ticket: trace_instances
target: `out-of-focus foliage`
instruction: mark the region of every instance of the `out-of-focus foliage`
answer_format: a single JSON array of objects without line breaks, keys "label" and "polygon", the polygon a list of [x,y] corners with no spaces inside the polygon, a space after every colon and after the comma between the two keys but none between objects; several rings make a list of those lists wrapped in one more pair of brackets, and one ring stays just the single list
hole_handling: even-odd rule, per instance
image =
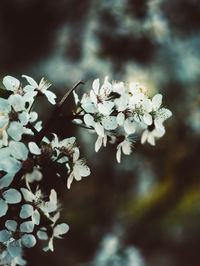
[{"label": "out-of-focus foliage", "polygon": [[[135,265],[142,266],[199,266],[200,198],[200,173],[199,169],[200,135],[200,61],[199,57],[200,35],[200,4],[194,0],[174,1],[160,0],[132,1],[124,0],[101,1],[93,0],[81,1],[64,0],[54,1],[20,0],[9,1],[5,0],[0,2],[0,68],[2,76],[6,74],[19,75],[20,73],[29,74],[37,79],[45,76],[52,81],[57,91],[61,95],[66,87],[70,87],[80,79],[89,83],[95,78],[109,75],[111,79],[134,81],[138,81],[145,85],[152,94],[160,91],[166,100],[166,105],[173,111],[173,118],[166,124],[167,132],[164,138],[159,141],[155,147],[137,145],[132,156],[127,156],[120,165],[115,162],[115,152],[112,147],[102,150],[97,155],[93,150],[95,138],[84,129],[78,129],[72,125],[58,121],[56,133],[66,137],[76,134],[82,142],[82,149],[93,174],[79,184],[75,183],[71,191],[65,196],[66,187],[60,187],[60,195],[63,199],[63,218],[71,227],[65,240],[54,244],[58,247],[54,254],[40,254],[40,248],[37,247],[27,255],[31,265],[68,265],[72,266],[105,265],[129,265],[129,256],[133,255]],[[43,108],[42,119],[47,119],[49,112],[41,101],[37,108]],[[68,114],[73,106],[72,97],[64,111]],[[102,255],[107,246],[112,251],[106,261],[107,252]],[[49,173],[49,183],[51,183],[51,174]]]}]

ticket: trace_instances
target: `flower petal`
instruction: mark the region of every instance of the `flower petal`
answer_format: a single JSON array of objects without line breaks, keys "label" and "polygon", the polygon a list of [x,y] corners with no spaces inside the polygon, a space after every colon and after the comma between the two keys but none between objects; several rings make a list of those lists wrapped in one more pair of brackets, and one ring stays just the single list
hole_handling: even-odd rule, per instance
[{"label": "flower petal", "polygon": [[20,218],[25,219],[31,216],[32,216],[32,215],[34,211],[33,206],[29,204],[24,204],[21,208],[20,214]]},{"label": "flower petal", "polygon": [[154,110],[158,110],[158,109],[160,106],[162,102],[162,95],[161,94],[157,94],[153,97],[152,102],[152,107]]},{"label": "flower petal", "polygon": [[10,188],[12,189],[9,189],[3,192],[3,197],[8,204],[15,204],[20,202],[22,198],[21,194],[16,189]]},{"label": "flower petal", "polygon": [[7,230],[1,230],[0,233],[0,242],[3,243],[7,242],[10,238],[11,236],[11,232],[10,232]]},{"label": "flower petal", "polygon": [[41,151],[37,144],[34,142],[29,142],[28,145],[29,149],[32,154],[39,155],[41,154]]},{"label": "flower petal", "polygon": [[7,212],[8,208],[8,204],[2,199],[0,197],[0,217],[4,216]]},{"label": "flower petal", "polygon": [[16,231],[17,226],[17,222],[14,220],[7,220],[5,223],[6,228],[11,231],[14,232]]},{"label": "flower petal", "polygon": [[16,159],[23,160],[24,162],[27,158],[28,154],[28,150],[24,143],[20,142],[12,141],[10,141],[9,146],[11,153],[12,156]]},{"label": "flower petal", "polygon": [[15,122],[11,122],[9,127],[7,131],[8,135],[13,139],[16,141],[20,141],[23,133],[24,133],[24,129],[22,124],[18,122],[14,121]]},{"label": "flower petal", "polygon": [[6,88],[7,90],[14,91],[18,89],[20,85],[20,84],[19,80],[11,76],[8,75],[4,77],[3,80],[3,84]]},{"label": "flower petal", "polygon": [[67,233],[69,229],[69,227],[66,223],[63,223],[56,225],[54,229],[54,233],[53,233],[55,237],[59,237],[59,236]]},{"label": "flower petal", "polygon": [[25,233],[29,233],[33,232],[34,227],[34,223],[31,221],[27,221],[20,224],[20,231]]},{"label": "flower petal", "polygon": [[27,248],[31,248],[35,246],[36,242],[36,240],[34,236],[30,234],[24,234],[22,237],[22,244]]}]

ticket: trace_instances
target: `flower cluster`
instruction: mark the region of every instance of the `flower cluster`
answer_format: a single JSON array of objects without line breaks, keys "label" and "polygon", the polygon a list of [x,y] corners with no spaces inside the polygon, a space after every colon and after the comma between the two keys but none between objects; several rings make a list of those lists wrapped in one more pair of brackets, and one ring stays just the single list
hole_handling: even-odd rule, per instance
[{"label": "flower cluster", "polygon": [[146,141],[152,145],[155,145],[155,139],[162,137],[165,133],[165,129],[163,123],[165,120],[172,116],[172,112],[168,109],[162,106],[162,94],[157,94],[152,98],[149,97],[147,93],[147,89],[139,83],[134,83],[126,84],[122,82],[115,82],[111,84],[106,76],[103,84],[100,87],[100,83],[99,79],[94,80],[91,91],[88,93],[84,93],[80,100],[78,96],[74,91],[75,102],[77,106],[75,123],[82,125],[96,132],[98,136],[95,146],[96,153],[102,146],[106,146],[108,140],[112,143],[118,143],[116,156],[119,163],[121,160],[121,152],[128,155],[131,153],[132,143],[133,145],[134,134],[141,134],[141,142],[143,145]]},{"label": "flower cluster", "polygon": [[[86,164],[85,160],[80,158],[80,151],[74,136],[60,140],[56,134],[48,131],[48,125],[58,117],[61,107],[73,89],[67,92],[60,102],[56,104],[56,95],[48,89],[52,85],[43,78],[39,84],[29,76],[23,75],[26,83],[24,87],[17,78],[9,76],[4,77],[3,82],[5,89],[2,95],[0,89],[0,265],[25,265],[27,261],[23,260],[23,248],[31,248],[36,245],[38,239],[45,241],[44,251],[54,251],[53,240],[68,232],[69,226],[65,223],[58,223],[61,207],[57,198],[57,193],[54,187],[49,188],[44,187],[47,170],[51,169],[55,180],[62,180],[66,183],[66,187],[70,189],[73,180],[79,181],[90,174],[90,170]],[[155,139],[161,137],[165,134],[164,121],[172,115],[171,111],[162,106],[162,94],[157,94],[151,99],[148,95],[145,87],[138,83],[125,84],[121,82],[111,84],[106,77],[102,87],[98,79],[94,80],[91,92],[83,94],[80,101],[77,94],[73,91],[77,108],[73,113],[74,122],[96,132],[98,136],[95,146],[95,151],[99,150],[102,145],[106,146],[108,141],[112,143],[117,143],[117,161],[121,162],[121,153],[130,155],[134,139],[134,134],[141,133],[141,143],[148,142],[155,146]],[[42,127],[42,121],[38,121],[38,114],[34,110],[34,104],[38,95],[44,95],[51,104],[56,105],[48,122]]]},{"label": "flower cluster", "polygon": [[59,238],[69,230],[69,226],[65,223],[58,223],[61,208],[57,198],[57,192],[53,187],[48,191],[41,184],[46,177],[43,173],[44,169],[50,165],[55,172],[55,178],[63,178],[66,183],[66,187],[70,188],[71,184],[74,179],[78,181],[82,178],[90,174],[90,170],[86,165],[84,160],[79,158],[80,152],[75,137],[67,138],[60,141],[55,133],[50,141],[45,135],[38,143],[37,136],[42,131],[42,123],[38,120],[38,115],[33,109],[37,96],[44,94],[51,104],[55,104],[56,95],[47,89],[52,85],[43,78],[38,85],[33,79],[27,76],[23,75],[28,84],[24,86],[21,85],[19,80],[11,76],[7,76],[3,79],[3,83],[6,89],[6,98],[0,98],[0,265],[25,265],[26,261],[23,258],[23,252],[24,248],[31,248],[36,245],[38,239],[47,242],[43,249],[45,251],[49,250],[54,251],[53,242],[53,238]]}]

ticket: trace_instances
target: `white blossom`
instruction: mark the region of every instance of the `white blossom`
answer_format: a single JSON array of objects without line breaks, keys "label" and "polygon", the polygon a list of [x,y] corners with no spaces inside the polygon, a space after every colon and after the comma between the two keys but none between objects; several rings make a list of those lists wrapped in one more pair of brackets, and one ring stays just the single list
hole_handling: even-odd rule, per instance
[{"label": "white blossom", "polygon": [[34,91],[35,90],[45,95],[50,103],[52,104],[56,104],[55,98],[56,100],[56,95],[52,92],[47,89],[51,86],[51,83],[47,81],[43,78],[41,80],[39,84],[33,79],[30,77],[26,75],[22,75],[22,77],[23,77],[28,81],[29,85],[28,85],[23,89],[28,93],[30,93]]},{"label": "white blossom", "polygon": [[79,181],[83,178],[81,177],[85,177],[89,175],[90,175],[90,170],[83,160],[79,158],[80,153],[78,148],[74,151],[73,156],[73,169],[67,180],[67,185],[68,189],[70,189],[73,179],[77,179],[75,180]]}]

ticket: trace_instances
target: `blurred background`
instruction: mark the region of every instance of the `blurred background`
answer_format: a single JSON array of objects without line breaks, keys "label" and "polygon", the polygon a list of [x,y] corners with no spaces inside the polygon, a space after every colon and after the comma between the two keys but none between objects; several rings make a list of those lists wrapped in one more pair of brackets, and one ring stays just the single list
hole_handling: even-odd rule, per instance
[{"label": "blurred background", "polygon": [[[163,105],[173,111],[173,117],[166,122],[166,135],[158,141],[156,146],[141,145],[139,135],[132,155],[123,157],[121,165],[117,163],[115,157],[115,147],[110,146],[101,149],[98,153],[94,153],[95,134],[88,134],[87,130],[78,128],[67,121],[57,121],[54,132],[58,133],[60,137],[76,136],[81,147],[81,151],[93,173],[81,182],[74,182],[70,191],[48,172],[47,181],[50,186],[57,186],[62,204],[62,221],[69,223],[70,229],[64,240],[55,240],[55,253],[45,253],[41,251],[41,242],[25,254],[29,266],[41,265],[58,266],[200,266],[199,250],[200,234],[200,175],[199,164],[200,142],[200,95],[199,91],[200,73],[200,5],[198,0],[100,0],[60,0],[54,1],[42,0],[0,0],[0,78],[8,74],[20,78],[21,74],[29,75],[38,81],[44,76],[53,83],[52,89],[59,97],[79,80],[85,81],[85,86],[79,87],[80,94],[90,89],[93,80],[99,76],[103,82],[104,75],[109,75],[110,80],[131,81],[139,81],[148,88],[151,95],[161,91],[164,98]],[[42,101],[36,105],[42,120],[46,120],[52,107]],[[71,96],[62,111],[69,114],[74,107],[73,99]]]}]

